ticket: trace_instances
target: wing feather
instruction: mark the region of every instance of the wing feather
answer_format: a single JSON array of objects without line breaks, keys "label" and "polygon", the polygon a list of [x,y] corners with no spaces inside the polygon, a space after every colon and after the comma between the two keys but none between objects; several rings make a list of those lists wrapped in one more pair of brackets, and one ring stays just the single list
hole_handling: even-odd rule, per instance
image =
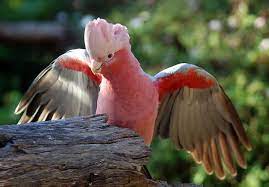
[{"label": "wing feather", "polygon": [[[194,116],[195,111],[194,108],[194,103],[190,104],[191,100],[190,102],[186,102],[186,100],[184,100],[185,106],[184,108],[185,112],[185,119],[184,124],[180,126],[179,128],[181,127],[183,128],[184,140],[186,140],[186,149],[190,150],[191,152],[194,148],[193,138],[194,136],[192,135],[195,135],[195,132],[193,132],[193,128],[194,129],[196,124],[195,123],[194,117],[189,118],[191,117],[188,116],[192,113],[192,116]],[[189,124],[187,125],[183,125],[185,124]]]},{"label": "wing feather", "polygon": [[202,163],[204,167],[206,172],[207,172],[207,174],[211,175],[213,172],[213,168],[211,160],[209,155],[211,154],[210,151],[209,143],[205,141],[203,144],[203,156]]},{"label": "wing feather", "polygon": [[[164,124],[170,123],[170,117],[172,110],[174,102],[176,95],[176,93],[171,93],[173,94],[168,94],[170,95],[166,98],[165,98],[163,103],[161,104],[160,108],[161,110],[159,111],[163,111],[161,115],[157,117],[156,122],[157,120],[159,124],[160,123],[164,125],[160,125],[158,131],[160,132],[160,136],[163,137],[167,136],[169,132],[172,132],[169,130],[170,128],[171,127]],[[157,127],[156,125],[155,127]]]},{"label": "wing feather", "polygon": [[216,143],[214,138],[211,138],[210,146],[211,146],[212,155],[214,166],[214,170],[218,178],[222,180],[223,179],[225,178],[224,170],[223,169],[222,164],[219,153]]},{"label": "wing feather", "polygon": [[233,160],[235,159],[240,167],[245,168],[246,162],[240,148],[240,142],[247,150],[251,150],[251,145],[236,111],[230,100],[214,77],[202,69],[194,65],[188,64],[180,64],[167,69],[155,75],[155,84],[159,90],[160,100],[160,107],[155,126],[155,135],[159,135],[164,138],[171,138],[178,149],[182,148],[191,154],[195,161],[202,164],[209,175],[214,172],[219,179],[224,179],[226,175],[224,171],[224,165],[233,177],[237,174],[236,168]]},{"label": "wing feather", "polygon": [[251,145],[249,140],[246,135],[243,127],[241,124],[240,118],[239,117],[235,109],[230,100],[223,90],[222,88],[220,89],[223,91],[213,94],[213,99],[218,111],[225,119],[231,123],[236,133],[239,138],[240,142],[249,150],[251,150]]},{"label": "wing feather", "polygon": [[196,149],[192,150],[194,151],[190,151],[190,153],[192,156],[194,160],[197,164],[200,164],[201,162]]},{"label": "wing feather", "polygon": [[[85,50],[81,49],[78,49],[67,52],[59,57],[38,75],[21,100],[14,113],[18,114],[23,113],[18,123],[28,123],[34,121],[42,121],[59,119],[82,115],[90,115],[95,113],[99,88],[99,83],[96,81],[97,79],[92,73],[89,77],[89,74],[85,73],[91,71],[88,66],[84,65],[88,62],[84,61],[87,59]],[[82,67],[79,69],[70,69],[68,66],[73,63],[77,63],[75,67]],[[84,71],[86,67],[86,71]]]},{"label": "wing feather", "polygon": [[227,139],[233,153],[234,153],[236,161],[237,161],[238,165],[242,168],[246,168],[247,166],[246,162],[243,155],[242,155],[239,147],[238,142],[235,137],[232,133],[228,133],[230,134],[227,134]]},{"label": "wing feather", "polygon": [[236,176],[237,174],[237,172],[233,161],[232,156],[229,150],[228,143],[226,139],[226,137],[223,133],[219,133],[218,139],[219,143],[217,144],[219,144],[222,155],[223,160],[230,173],[233,175],[231,176]]},{"label": "wing feather", "polygon": [[[182,119],[180,120],[179,124],[184,124],[188,123],[188,115],[187,117],[188,112],[187,109],[189,108],[186,108],[186,104],[182,99],[181,103],[182,101],[182,116],[181,114]],[[186,146],[187,148],[187,139],[185,137],[185,129],[183,125],[181,129],[180,127],[180,129],[179,133],[180,131],[179,137],[181,145],[185,148]],[[184,92],[182,92],[182,95],[184,95]]]},{"label": "wing feather", "polygon": [[[176,98],[174,102],[174,110],[172,110],[171,115],[171,122],[170,122],[172,126],[171,127],[171,139],[176,142],[178,143],[175,144],[177,148],[179,148],[182,146],[179,144],[178,137],[178,127],[177,122],[179,119],[178,120],[178,115],[177,111],[180,111],[181,103],[176,101],[180,99],[180,97],[176,97]],[[175,95],[178,95],[180,91],[176,91],[178,92],[175,92]]]},{"label": "wing feather", "polygon": [[44,109],[43,107],[43,110],[40,110],[40,114],[38,120],[36,121],[45,121],[46,120],[48,115],[49,115],[49,109],[48,111],[49,106],[48,105],[50,104],[50,100],[48,103],[43,105]]}]

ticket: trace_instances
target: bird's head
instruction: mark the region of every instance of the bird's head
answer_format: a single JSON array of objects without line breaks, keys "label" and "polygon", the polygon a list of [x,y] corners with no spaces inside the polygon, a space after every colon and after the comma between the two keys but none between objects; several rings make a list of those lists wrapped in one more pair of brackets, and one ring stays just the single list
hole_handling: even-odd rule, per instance
[{"label": "bird's head", "polygon": [[84,36],[84,40],[86,49],[90,56],[91,61],[90,65],[93,72],[98,73],[102,73],[102,69],[108,68],[110,66],[116,61],[117,57],[121,51],[125,49],[130,51],[131,45],[130,47],[129,36],[128,31],[126,27],[120,24],[115,24],[109,23],[105,20],[99,18],[89,22],[86,26]]}]

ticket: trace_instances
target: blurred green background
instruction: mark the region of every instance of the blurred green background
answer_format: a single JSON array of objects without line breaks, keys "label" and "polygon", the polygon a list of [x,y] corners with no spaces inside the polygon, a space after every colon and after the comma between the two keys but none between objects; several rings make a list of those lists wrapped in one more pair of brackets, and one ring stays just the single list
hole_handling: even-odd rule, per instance
[{"label": "blurred green background", "polygon": [[[219,181],[213,176],[206,175],[201,166],[197,166],[186,152],[177,152],[169,142],[156,140],[153,145],[153,156],[148,166],[155,178],[170,181],[190,182],[207,186],[246,186],[250,187],[269,186],[269,63],[269,0],[263,0],[158,0],[101,0],[95,1],[83,0],[0,0],[0,124],[6,124],[17,123],[18,117],[13,112],[19,100],[37,74],[54,59],[67,50],[74,48],[84,48],[83,39],[83,27],[87,21],[100,16],[112,22],[119,22],[127,26],[131,35],[132,50],[146,71],[153,74],[162,69],[180,62],[187,62],[199,65],[215,76],[223,86],[236,107],[254,146],[253,151],[246,153],[249,167],[245,170],[238,168],[238,176],[234,178],[229,177],[223,181]],[[44,32],[42,36],[38,35],[39,31]]]}]

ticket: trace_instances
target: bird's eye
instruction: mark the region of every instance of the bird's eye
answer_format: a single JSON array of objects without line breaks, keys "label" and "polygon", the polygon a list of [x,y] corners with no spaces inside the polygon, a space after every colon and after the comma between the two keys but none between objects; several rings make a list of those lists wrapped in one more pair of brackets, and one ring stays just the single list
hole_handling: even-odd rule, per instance
[{"label": "bird's eye", "polygon": [[109,62],[111,59],[112,61],[112,59],[114,55],[114,53],[110,53],[108,54],[104,57],[104,61]]},{"label": "bird's eye", "polygon": [[113,56],[113,55],[111,52],[110,55],[109,53],[107,57],[109,58],[107,59],[111,59]]}]

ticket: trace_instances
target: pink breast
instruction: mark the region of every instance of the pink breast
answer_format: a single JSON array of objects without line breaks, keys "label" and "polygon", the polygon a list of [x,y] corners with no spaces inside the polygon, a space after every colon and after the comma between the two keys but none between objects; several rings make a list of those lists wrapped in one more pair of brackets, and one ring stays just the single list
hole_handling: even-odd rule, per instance
[{"label": "pink breast", "polygon": [[152,82],[148,77],[143,81],[143,85],[133,85],[128,89],[125,87],[114,89],[108,83],[102,82],[98,99],[97,108],[97,114],[107,113],[109,118],[108,123],[126,128],[129,128],[135,131],[141,136],[143,137],[146,144],[150,144],[152,140],[154,128],[155,120],[157,115],[158,107],[158,95],[157,91]]}]

